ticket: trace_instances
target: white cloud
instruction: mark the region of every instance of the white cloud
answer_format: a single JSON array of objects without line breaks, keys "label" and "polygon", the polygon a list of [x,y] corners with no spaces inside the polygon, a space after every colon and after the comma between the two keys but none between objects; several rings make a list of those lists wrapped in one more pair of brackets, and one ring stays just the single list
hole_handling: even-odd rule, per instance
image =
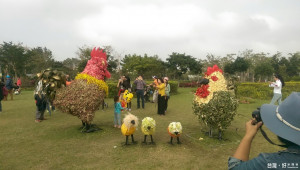
[{"label": "white cloud", "polygon": [[236,0],[217,1],[179,0],[155,0],[151,1],[129,0],[89,0],[85,1],[75,0],[25,0],[21,1],[11,0],[1,0],[0,5],[0,41],[24,42],[24,44],[32,47],[39,46],[45,46],[53,51],[56,59],[61,60],[71,57],[75,57],[75,52],[80,45],[112,45],[118,52],[123,54],[132,53],[142,54],[147,53],[151,55],[157,54],[164,59],[173,52],[184,52],[199,58],[204,58],[207,53],[211,53],[223,56],[227,54],[253,48],[256,51],[275,53],[276,51],[291,52],[299,51],[300,37],[299,31],[300,27],[299,21],[300,17],[300,1],[296,0],[287,1],[274,0],[270,1]]}]

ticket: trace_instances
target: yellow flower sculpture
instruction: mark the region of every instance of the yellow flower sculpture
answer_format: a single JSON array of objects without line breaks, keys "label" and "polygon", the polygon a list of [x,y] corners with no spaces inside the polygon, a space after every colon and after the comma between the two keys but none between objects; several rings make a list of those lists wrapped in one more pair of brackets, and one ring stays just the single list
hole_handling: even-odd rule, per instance
[{"label": "yellow flower sculpture", "polygon": [[227,90],[227,86],[226,81],[223,75],[223,71],[216,65],[212,67],[208,67],[207,71],[204,77],[200,82],[200,86],[197,90],[194,97],[193,108],[194,112],[202,122],[210,128],[209,134],[212,138],[212,130],[216,128],[219,132],[219,139],[223,138],[222,137],[222,133],[230,124],[234,117],[236,113],[237,107],[237,101],[235,97],[232,93]]}]

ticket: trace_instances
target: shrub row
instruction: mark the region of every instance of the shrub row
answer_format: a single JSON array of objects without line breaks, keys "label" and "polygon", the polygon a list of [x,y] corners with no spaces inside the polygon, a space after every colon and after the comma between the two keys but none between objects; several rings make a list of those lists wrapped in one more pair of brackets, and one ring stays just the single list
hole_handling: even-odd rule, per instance
[{"label": "shrub row", "polygon": [[[109,96],[107,97],[111,98],[117,95],[119,90],[117,87],[117,82],[107,82],[109,89]],[[171,96],[173,94],[177,94],[178,92],[178,82],[176,81],[169,81],[171,91],[170,92]],[[153,82],[151,81],[146,81],[146,84],[150,84]],[[135,89],[135,86],[134,83],[132,89]],[[136,97],[135,94],[136,93],[134,93],[134,97]],[[134,92],[134,90],[132,91]]]},{"label": "shrub row", "polygon": [[179,87],[185,87],[183,88],[190,87],[198,87],[198,83],[195,81],[190,81],[192,82],[188,81],[186,82],[181,82],[179,83]]},{"label": "shrub row", "polygon": [[[237,90],[237,95],[239,98],[244,97],[250,97],[256,99],[271,99],[273,96],[273,88],[268,86],[268,83],[242,83],[238,85]],[[300,92],[300,82],[286,82],[284,87],[282,88],[283,98],[283,99],[287,97],[291,92]]]}]

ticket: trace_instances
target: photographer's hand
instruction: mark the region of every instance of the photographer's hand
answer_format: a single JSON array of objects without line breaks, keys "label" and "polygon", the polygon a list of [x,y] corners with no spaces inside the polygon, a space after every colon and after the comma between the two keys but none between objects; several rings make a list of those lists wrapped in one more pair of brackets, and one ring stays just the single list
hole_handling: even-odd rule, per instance
[{"label": "photographer's hand", "polygon": [[250,148],[251,146],[252,141],[256,134],[259,128],[262,124],[262,122],[258,122],[257,124],[253,125],[252,126],[252,121],[255,119],[252,119],[246,123],[246,131],[245,135],[240,143],[240,144],[235,153],[233,156],[235,158],[244,161],[248,161],[249,159]]}]

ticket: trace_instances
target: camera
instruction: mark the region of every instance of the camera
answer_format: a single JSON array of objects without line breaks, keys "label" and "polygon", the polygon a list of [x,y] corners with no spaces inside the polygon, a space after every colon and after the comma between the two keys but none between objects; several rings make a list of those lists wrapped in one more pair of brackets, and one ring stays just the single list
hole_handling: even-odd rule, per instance
[{"label": "camera", "polygon": [[254,110],[252,113],[252,117],[255,118],[255,121],[251,123],[253,124],[257,124],[257,123],[262,121],[260,112],[260,108],[257,108],[257,110]]}]

